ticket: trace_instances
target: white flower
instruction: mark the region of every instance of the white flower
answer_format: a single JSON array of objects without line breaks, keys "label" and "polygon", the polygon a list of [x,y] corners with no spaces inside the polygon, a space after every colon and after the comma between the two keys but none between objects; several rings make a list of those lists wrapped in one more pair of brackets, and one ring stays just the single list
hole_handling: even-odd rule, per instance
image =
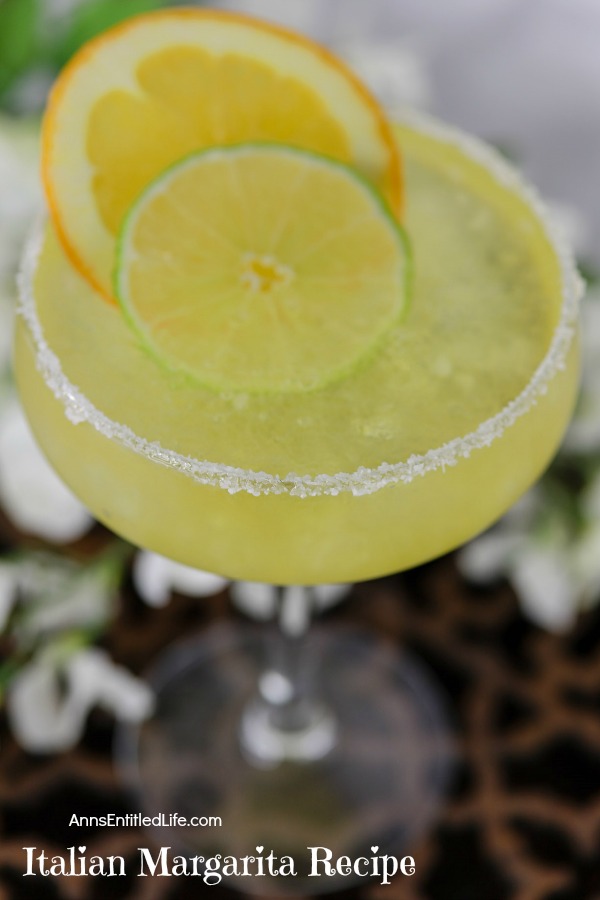
[{"label": "white flower", "polygon": [[600,447],[600,290],[596,288],[589,291],[581,307],[581,327],[583,362],[582,388],[577,409],[564,444],[565,449],[572,452],[588,453],[597,451]]},{"label": "white flower", "polygon": [[227,586],[228,581],[222,577],[180,564],[157,554],[142,550],[136,557],[133,570],[133,580],[139,594],[150,606],[161,607],[167,604],[173,591],[192,596],[204,597],[216,595]]},{"label": "white flower", "polygon": [[75,628],[99,628],[108,621],[113,611],[114,585],[114,564],[106,559],[93,564],[81,565],[63,557],[47,553],[32,553],[0,561],[0,633],[5,626],[16,602],[21,599],[20,614],[12,633],[21,642],[31,643],[33,638]]},{"label": "white flower", "polygon": [[476,583],[485,584],[509,573],[513,561],[521,546],[528,538],[536,517],[543,508],[543,500],[539,487],[535,487],[521,497],[494,527],[465,545],[458,553],[457,563],[462,574]]},{"label": "white flower", "polygon": [[561,229],[567,241],[578,256],[584,253],[586,245],[589,241],[590,226],[583,212],[575,206],[558,201],[552,201],[548,205],[553,220],[556,226]]},{"label": "white flower", "polygon": [[17,575],[20,593],[26,600],[22,621],[16,632],[21,636],[33,636],[61,631],[65,629],[99,627],[105,625],[113,612],[114,590],[111,565],[106,561],[81,566],[64,559],[44,554],[37,554],[26,558],[19,565]]},{"label": "white flower", "polygon": [[285,631],[299,633],[305,628],[307,616],[314,612],[320,612],[336,604],[346,597],[352,589],[352,585],[343,584],[333,585],[320,585],[310,589],[309,604],[305,602],[304,588],[292,587],[283,588],[280,596],[279,589],[272,585],[256,582],[236,581],[231,584],[230,593],[232,601],[237,608],[251,618],[261,621],[272,621],[279,611],[279,600],[281,600],[281,624]]},{"label": "white flower", "polygon": [[477,583],[486,583],[502,575],[512,583],[525,614],[538,625],[552,631],[561,631],[572,625],[579,612],[594,605],[600,594],[600,521],[590,523],[582,534],[573,537],[561,513],[557,510],[547,509],[544,532],[536,534],[526,522],[513,526],[503,520],[500,525],[465,546],[458,555],[458,565],[464,575]]},{"label": "white flower", "polygon": [[501,527],[505,528],[511,531],[518,531],[524,534],[529,533],[536,519],[543,511],[545,507],[544,491],[539,483],[527,491],[505,514],[501,521]]},{"label": "white flower", "polygon": [[485,584],[506,574],[511,560],[521,544],[522,536],[518,533],[512,533],[506,530],[497,529],[491,531],[472,541],[459,551],[457,560],[460,571],[467,578],[478,584]]},{"label": "white flower", "polygon": [[317,611],[323,611],[337,604],[347,597],[351,591],[353,586],[352,584],[325,584],[312,587],[315,607]]},{"label": "white flower", "polygon": [[[457,560],[460,571],[476,583],[484,584],[504,575],[513,585],[525,615],[538,625],[552,631],[561,631],[570,626],[584,603],[583,566],[578,570],[574,563],[577,546],[570,543],[569,530],[562,515],[550,507],[545,508],[543,491],[538,487],[524,496],[494,528],[469,543],[459,552]],[[535,529],[541,516],[546,527],[540,535]]]},{"label": "white flower", "polygon": [[[159,607],[167,605],[173,591],[195,597],[207,597],[215,595],[229,586],[232,600],[235,606],[251,618],[262,621],[268,621],[276,617],[278,606],[278,588],[268,584],[239,581],[232,582],[220,576],[180,564],[162,556],[148,551],[140,551],[136,556],[133,568],[133,582],[139,594],[150,606]],[[322,585],[313,589],[313,599],[316,610],[320,611],[340,601],[351,589],[351,585]],[[286,600],[287,594],[296,588],[284,588],[282,600]],[[289,610],[297,604],[287,604]]]},{"label": "white flower", "polygon": [[600,519],[592,520],[581,534],[571,535],[562,515],[555,509],[553,520],[549,509],[542,534],[534,534],[531,528],[507,526],[505,522],[465,546],[458,555],[458,565],[464,575],[475,582],[485,584],[503,574],[514,586],[524,613],[538,625],[549,630],[560,631],[572,625],[578,613],[595,605],[600,595]]},{"label": "white flower", "polygon": [[0,417],[0,502],[10,519],[22,530],[58,544],[71,542],[86,533],[92,525],[92,518],[87,510],[58,477],[37,446],[19,403],[14,399],[7,404]]},{"label": "white flower", "polygon": [[136,722],[149,716],[153,708],[153,695],[148,687],[124,668],[116,666],[105,651],[95,648],[86,648],[77,651],[63,662],[51,650],[22,669],[12,680],[7,691],[6,706],[10,725],[18,742],[27,750],[34,753],[49,753],[67,750],[76,744],[83,732],[88,714],[93,707],[98,706],[112,713],[119,719]]},{"label": "white flower", "polygon": [[580,589],[572,575],[567,555],[554,546],[543,546],[530,543],[518,556],[511,567],[510,578],[518,594],[523,610],[530,619],[540,626],[551,631],[564,631],[572,625],[580,608]]},{"label": "white flower", "polygon": [[242,612],[251,618],[261,621],[271,621],[276,615],[278,598],[277,589],[273,585],[257,582],[250,582],[240,581],[231,583],[230,594],[233,604]]}]

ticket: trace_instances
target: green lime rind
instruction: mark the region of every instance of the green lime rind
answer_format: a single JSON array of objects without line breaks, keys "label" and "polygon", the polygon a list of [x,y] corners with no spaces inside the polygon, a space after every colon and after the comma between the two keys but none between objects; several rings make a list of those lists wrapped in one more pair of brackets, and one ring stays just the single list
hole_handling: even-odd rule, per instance
[{"label": "green lime rind", "polygon": [[[337,159],[298,147],[270,141],[252,141],[226,145],[219,145],[192,152],[169,166],[146,186],[130,207],[124,218],[117,238],[113,283],[114,293],[125,320],[136,336],[140,346],[162,369],[181,379],[218,393],[240,393],[258,395],[289,393],[304,393],[323,389],[341,381],[365,369],[377,355],[391,333],[406,317],[411,306],[414,271],[414,263],[410,238],[385,199],[362,173]],[[324,373],[322,378],[310,384],[243,386],[223,378],[215,378],[165,354],[154,342],[143,321],[134,310],[126,289],[128,250],[138,216],[154,193],[161,193],[169,180],[199,160],[215,156],[231,156],[252,151],[266,151],[291,155],[341,171],[361,187],[387,222],[398,243],[402,268],[403,290],[398,293],[401,298],[397,312],[375,338],[359,353],[346,363]]]}]

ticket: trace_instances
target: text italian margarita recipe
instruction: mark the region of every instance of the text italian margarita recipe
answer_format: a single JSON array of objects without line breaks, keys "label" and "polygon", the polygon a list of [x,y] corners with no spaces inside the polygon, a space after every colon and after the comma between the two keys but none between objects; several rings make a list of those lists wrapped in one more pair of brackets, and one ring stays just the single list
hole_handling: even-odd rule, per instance
[{"label": "text italian margarita recipe", "polygon": [[[174,855],[171,847],[165,846],[155,850],[139,847],[139,877],[199,877],[205,885],[217,885],[225,878],[293,877],[299,874],[296,862],[291,856],[279,856],[261,846],[256,846],[256,854],[240,857],[218,854],[209,857]],[[365,878],[377,878],[382,885],[390,884],[393,877],[398,875],[411,876],[415,873],[415,860],[409,856],[401,858],[379,853],[379,846],[370,847],[372,855],[352,858],[344,855],[336,857],[327,847],[309,845],[307,849],[309,857],[308,877],[320,878],[354,876]],[[87,846],[68,847],[64,855],[50,855],[35,846],[23,847],[26,858],[26,870],[23,877],[118,877],[127,875],[125,858],[117,855],[111,856],[86,855]]]}]

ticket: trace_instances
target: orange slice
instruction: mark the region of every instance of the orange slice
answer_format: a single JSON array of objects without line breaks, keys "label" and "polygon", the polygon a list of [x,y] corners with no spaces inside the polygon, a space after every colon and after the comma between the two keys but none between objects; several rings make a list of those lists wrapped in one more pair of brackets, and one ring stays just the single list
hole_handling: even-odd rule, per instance
[{"label": "orange slice", "polygon": [[387,200],[397,214],[401,203],[401,175],[399,155],[391,129],[376,102],[350,71],[327,51],[302,36],[244,16],[198,9],[163,10],[132,19],[87,44],[65,68],[53,91],[42,131],[42,171],[50,212],[65,249],[77,269],[107,297],[112,296],[111,281],[114,267],[116,238],[127,210],[149,183],[170,165],[195,151],[215,146],[266,140],[320,153],[356,168]]}]

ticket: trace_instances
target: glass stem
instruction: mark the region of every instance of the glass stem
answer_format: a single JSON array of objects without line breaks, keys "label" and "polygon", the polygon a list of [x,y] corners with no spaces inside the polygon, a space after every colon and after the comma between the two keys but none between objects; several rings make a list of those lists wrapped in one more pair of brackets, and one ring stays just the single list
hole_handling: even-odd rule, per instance
[{"label": "glass stem", "polygon": [[324,757],[335,746],[337,729],[334,716],[317,695],[318,671],[318,657],[309,646],[308,634],[314,607],[314,589],[302,587],[278,588],[278,633],[267,641],[266,665],[258,680],[256,692],[244,709],[241,724],[240,737],[242,750],[249,761],[258,767],[270,767],[286,761],[309,762]]}]

